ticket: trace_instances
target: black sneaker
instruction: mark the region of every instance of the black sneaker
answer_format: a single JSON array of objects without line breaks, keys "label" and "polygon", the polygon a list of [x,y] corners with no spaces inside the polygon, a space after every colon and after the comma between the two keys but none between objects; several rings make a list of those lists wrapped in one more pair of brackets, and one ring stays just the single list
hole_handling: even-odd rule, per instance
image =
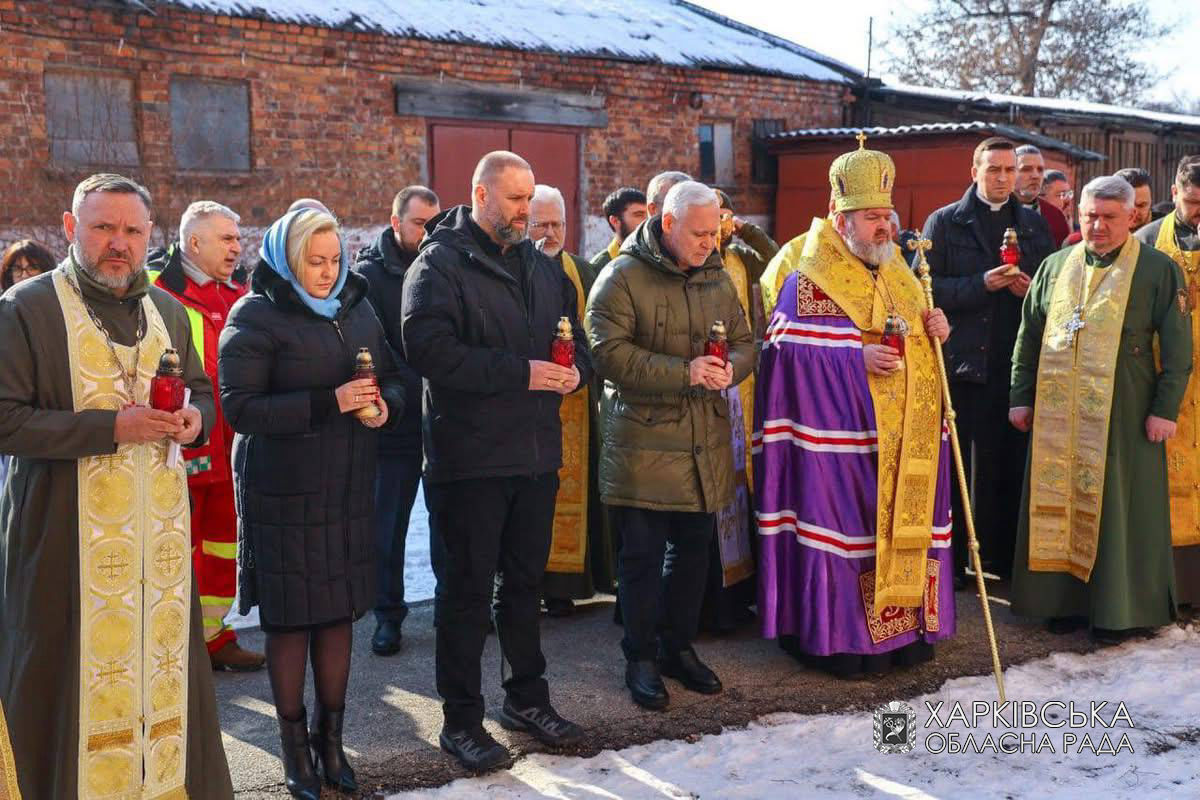
[{"label": "black sneaker", "polygon": [[528,732],[540,741],[549,746],[556,747],[568,746],[577,743],[583,738],[584,732],[582,727],[562,717],[549,705],[540,707],[536,706],[520,710],[515,709],[506,698],[498,716],[501,726],[508,730]]},{"label": "black sneaker", "polygon": [[513,760],[509,751],[486,732],[483,726],[468,730],[449,731],[444,728],[439,737],[439,743],[442,750],[455,757],[464,768],[476,772],[485,772],[510,766]]},{"label": "black sneaker", "polygon": [[688,647],[676,653],[668,655],[660,652],[658,662],[659,668],[662,674],[680,681],[687,689],[704,694],[719,694],[723,688],[721,681],[713,671],[699,660],[693,648]]},{"label": "black sneaker", "polygon": [[384,620],[379,622],[371,641],[372,652],[380,656],[389,656],[394,655],[400,651],[402,642],[401,623],[396,620]]}]

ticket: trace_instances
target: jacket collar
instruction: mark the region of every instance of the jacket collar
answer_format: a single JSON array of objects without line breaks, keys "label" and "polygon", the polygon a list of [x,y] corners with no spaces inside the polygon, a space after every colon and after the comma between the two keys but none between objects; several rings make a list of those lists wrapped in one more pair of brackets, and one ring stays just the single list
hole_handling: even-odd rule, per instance
[{"label": "jacket collar", "polygon": [[[161,274],[155,282],[179,295],[185,294],[187,288],[188,280],[183,267],[182,259],[183,255],[178,243],[174,242],[164,251],[159,251],[153,255],[147,265],[147,269],[151,271],[157,271]],[[248,277],[245,268],[239,265],[233,273],[230,280],[235,290],[239,290],[246,285]]]},{"label": "jacket collar", "polygon": [[[955,204],[952,220],[959,225],[970,228],[981,248],[988,252],[994,248],[985,240],[982,224],[978,213],[976,185],[973,181],[968,187],[962,198]],[[1010,209],[1013,222],[1023,240],[1030,232],[1028,226],[1024,224],[1022,212],[1034,213],[1024,208],[1015,195],[1010,195],[1004,205]]]},{"label": "jacket collar", "polygon": [[379,262],[385,271],[397,277],[402,277],[416,257],[416,253],[411,253],[402,249],[397,242],[393,229],[388,225],[381,233],[376,243],[375,248],[379,255]]},{"label": "jacket collar", "polygon": [[[281,309],[301,312],[319,319],[324,319],[303,303],[291,284],[280,276],[264,261],[260,261],[251,277],[251,289],[256,293],[265,296],[268,300]],[[368,284],[367,279],[352,271],[348,271],[345,284],[337,298],[342,302],[334,319],[343,320],[350,312],[366,295]]]},{"label": "jacket collar", "polygon": [[625,241],[621,248],[621,253],[633,256],[663,271],[686,278],[700,274],[711,269],[723,269],[720,254],[714,249],[702,266],[694,269],[685,269],[679,266],[673,257],[662,246],[662,221],[660,215],[642,222]]},{"label": "jacket collar", "polygon": [[[507,281],[515,283],[516,279],[489,253],[481,246],[472,230],[472,226],[477,227],[470,217],[470,206],[458,205],[443,212],[429,221],[426,228],[429,232],[421,246],[421,251],[437,243],[462,252],[485,269]],[[527,274],[535,261],[536,253],[532,242],[526,239],[513,246],[520,255],[522,265]]]}]

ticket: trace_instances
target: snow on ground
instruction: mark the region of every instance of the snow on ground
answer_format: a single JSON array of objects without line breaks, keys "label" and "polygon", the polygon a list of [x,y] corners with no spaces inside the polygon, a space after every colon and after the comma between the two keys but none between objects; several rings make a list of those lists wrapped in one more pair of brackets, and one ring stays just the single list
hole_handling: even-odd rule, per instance
[{"label": "snow on ground", "polygon": [[[946,721],[957,700],[970,714],[972,702],[995,700],[995,686],[991,676],[953,679],[934,693],[908,701],[916,713],[916,748],[910,753],[881,754],[873,746],[873,714],[772,715],[746,728],[703,737],[698,742],[660,741],[586,759],[538,754],[523,759],[510,771],[454,782],[441,788],[398,795],[394,798],[444,800],[555,798],[562,800],[629,800],[679,798],[781,800],[828,798],[1105,798],[1200,798],[1200,691],[1195,691],[1196,666],[1200,659],[1200,632],[1170,627],[1155,637],[1084,655],[1058,654],[1006,671],[1008,699],[1036,702],[1050,726],[1057,724],[1046,701],[1072,702],[1086,713],[1092,702],[1110,701],[1099,713],[1101,727],[1057,728],[1041,724],[1018,729],[994,726],[990,715],[972,730],[959,722],[925,727],[931,716],[925,703],[944,703],[938,717]],[[1008,732],[1030,735],[1040,745],[1044,733],[1053,749],[1011,753],[934,753],[941,741],[929,733],[957,732],[961,744],[969,733],[980,743],[989,732],[995,739]],[[1064,734],[1075,734],[1077,743],[1063,752]],[[1133,728],[1117,716],[1122,700]],[[1100,752],[1105,733],[1115,754]],[[1093,748],[1079,750],[1085,734],[1090,735]],[[1124,733],[1133,752],[1119,744]],[[1057,718],[1069,722],[1068,713],[1062,710]]]}]

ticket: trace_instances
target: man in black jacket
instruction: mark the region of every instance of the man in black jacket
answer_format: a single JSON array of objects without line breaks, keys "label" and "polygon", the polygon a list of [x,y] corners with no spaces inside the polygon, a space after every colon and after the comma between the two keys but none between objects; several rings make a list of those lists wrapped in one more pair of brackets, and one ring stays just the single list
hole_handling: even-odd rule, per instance
[{"label": "man in black jacket", "polygon": [[416,257],[426,222],[440,213],[439,200],[434,192],[423,186],[414,185],[402,189],[393,199],[390,227],[384,229],[376,243],[363,248],[358,255],[354,270],[369,280],[368,299],[380,321],[400,367],[405,389],[405,414],[393,429],[380,437],[375,493],[375,518],[377,549],[378,577],[375,611],[377,626],[371,643],[373,652],[384,657],[400,651],[402,624],[409,611],[404,599],[404,572],[406,537],[411,511],[419,486],[422,467],[420,377],[405,365],[400,331],[402,288],[405,273]]},{"label": "man in black jacket", "polygon": [[[934,243],[927,256],[932,272],[935,305],[946,312],[953,332],[943,349],[967,472],[981,553],[991,571],[1006,578],[1011,572],[1028,437],[1008,425],[1008,404],[1012,353],[1020,321],[1021,305],[1035,271],[1054,248],[1046,221],[1015,198],[1016,162],[1014,143],[995,136],[981,142],[975,150],[970,187],[959,201],[935,211],[925,223],[924,236]],[[958,491],[953,492],[953,540],[956,588],[964,586],[967,561],[965,517]],[[1000,250],[1007,227],[1016,229],[1020,251],[1019,271],[1001,263]]]},{"label": "man in black jacket", "polygon": [[[431,534],[441,551],[435,607],[437,688],[444,701],[444,724],[439,744],[469,769],[484,770],[507,765],[512,756],[484,730],[480,666],[495,578],[495,621],[503,656],[506,699],[498,717],[505,728],[527,731],[549,745],[567,745],[582,738],[583,729],[558,715],[550,703],[539,631],[539,589],[549,552],[561,454],[560,401],[593,377],[586,342],[578,321],[576,290],[562,270],[525,238],[535,181],[527,161],[512,153],[496,150],[477,164],[472,183],[472,207],[455,206],[430,222],[431,230],[404,281],[402,335],[407,362],[423,377],[426,500],[430,511]],[[548,360],[559,317],[569,318],[575,336],[575,367],[561,367]]]}]

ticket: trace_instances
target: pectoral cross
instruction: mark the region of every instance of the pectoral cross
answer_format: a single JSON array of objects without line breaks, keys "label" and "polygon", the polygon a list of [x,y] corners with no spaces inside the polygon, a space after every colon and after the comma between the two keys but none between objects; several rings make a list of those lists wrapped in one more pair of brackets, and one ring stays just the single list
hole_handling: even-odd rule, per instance
[{"label": "pectoral cross", "polygon": [[1069,345],[1074,345],[1078,332],[1082,330],[1086,325],[1083,315],[1083,305],[1077,305],[1073,310],[1071,318],[1066,321],[1062,327],[1063,331],[1067,334]]}]

